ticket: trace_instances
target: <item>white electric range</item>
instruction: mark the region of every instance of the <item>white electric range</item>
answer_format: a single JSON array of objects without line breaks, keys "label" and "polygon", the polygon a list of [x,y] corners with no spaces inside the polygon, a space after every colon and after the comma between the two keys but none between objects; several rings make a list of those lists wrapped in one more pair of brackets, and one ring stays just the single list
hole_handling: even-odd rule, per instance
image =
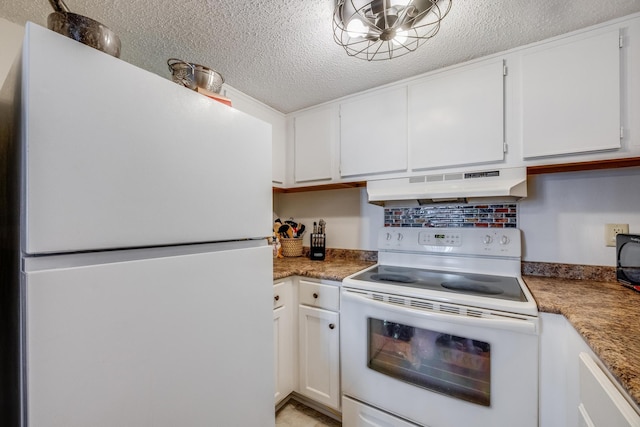
[{"label": "white electric range", "polygon": [[344,279],[341,294],[341,356],[343,399],[343,423],[344,427],[386,425],[391,426],[420,425],[432,427],[450,427],[463,425],[536,427],[538,423],[538,313],[535,301],[521,278],[521,235],[519,229],[445,228],[406,228],[386,227],[380,230],[378,264]]}]

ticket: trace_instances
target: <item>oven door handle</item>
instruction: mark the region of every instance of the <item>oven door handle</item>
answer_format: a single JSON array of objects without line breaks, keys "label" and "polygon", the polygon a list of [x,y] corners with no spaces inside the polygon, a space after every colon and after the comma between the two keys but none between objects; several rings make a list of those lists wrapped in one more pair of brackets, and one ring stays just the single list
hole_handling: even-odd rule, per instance
[{"label": "oven door handle", "polygon": [[[343,288],[342,293],[343,303],[351,301],[355,303],[376,307],[399,314],[407,315],[407,314],[425,319],[457,324],[458,325],[488,328],[506,330],[518,333],[532,334],[534,335],[538,333],[538,318],[532,318],[527,319],[519,318],[510,318],[505,316],[504,318],[489,318],[472,316],[461,314],[451,314],[438,311],[433,311],[426,309],[418,309],[384,301],[375,300]],[[346,313],[341,302],[341,318]],[[434,305],[439,304],[434,302]]]}]

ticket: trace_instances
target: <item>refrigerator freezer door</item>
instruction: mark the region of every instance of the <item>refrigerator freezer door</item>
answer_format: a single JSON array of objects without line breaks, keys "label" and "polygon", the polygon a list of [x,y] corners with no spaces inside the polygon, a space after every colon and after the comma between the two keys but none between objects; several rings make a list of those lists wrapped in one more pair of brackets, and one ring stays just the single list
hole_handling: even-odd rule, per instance
[{"label": "refrigerator freezer door", "polygon": [[259,247],[116,261],[112,260],[96,265],[77,263],[71,267],[49,268],[50,260],[27,260],[31,270],[25,273],[26,309],[26,363],[28,426],[79,426],[263,426],[274,426],[271,248],[264,244]]},{"label": "refrigerator freezer door", "polygon": [[24,190],[23,211],[23,249],[31,254],[167,245],[189,242],[210,242],[270,236],[272,227],[271,152],[271,132],[270,125],[163,78],[29,22],[26,32],[22,76]]}]

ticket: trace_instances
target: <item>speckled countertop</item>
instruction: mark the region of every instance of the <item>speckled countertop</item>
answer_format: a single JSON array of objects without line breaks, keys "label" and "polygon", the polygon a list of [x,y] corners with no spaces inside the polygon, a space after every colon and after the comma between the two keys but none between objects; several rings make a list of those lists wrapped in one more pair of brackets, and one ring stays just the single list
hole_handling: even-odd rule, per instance
[{"label": "speckled countertop", "polygon": [[539,311],[564,315],[628,393],[636,403],[640,405],[640,318],[638,314],[640,307],[640,294],[624,287],[616,282],[526,276],[522,277],[536,300]]},{"label": "speckled countertop", "polygon": [[[616,282],[608,281],[571,279],[524,275],[523,279],[531,291],[541,312],[560,314],[564,315],[585,340],[635,402],[640,405],[640,318],[637,313],[640,309],[640,294],[626,288]],[[341,281],[349,275],[375,264],[375,256],[361,257],[346,256],[337,252],[334,257],[329,257],[324,261],[312,261],[305,257],[294,257],[274,260],[273,280],[295,275],[329,280]]]},{"label": "speckled countertop", "polygon": [[328,280],[341,281],[346,277],[356,272],[375,264],[375,261],[371,261],[358,259],[328,259],[324,261],[313,261],[303,257],[288,257],[290,258],[274,259],[273,276],[274,280],[280,279],[294,275]]}]

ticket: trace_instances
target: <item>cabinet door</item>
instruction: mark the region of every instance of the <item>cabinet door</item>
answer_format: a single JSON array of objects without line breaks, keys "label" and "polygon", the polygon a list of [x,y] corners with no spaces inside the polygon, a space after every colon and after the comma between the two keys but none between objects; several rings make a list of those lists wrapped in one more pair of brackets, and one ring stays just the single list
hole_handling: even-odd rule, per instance
[{"label": "cabinet door", "polygon": [[407,96],[405,87],[400,87],[360,98],[340,104],[340,173],[341,177],[400,171],[405,171],[407,167]]},{"label": "cabinet door", "polygon": [[223,95],[232,99],[233,106],[234,108],[266,122],[271,125],[272,145],[272,184],[277,185],[284,184],[285,180],[286,160],[286,141],[287,131],[285,115],[267,106],[239,91],[226,85],[223,90]]},{"label": "cabinet door", "polygon": [[293,336],[293,320],[292,287],[291,281],[287,281],[274,284],[274,309],[273,313],[274,329],[274,347],[275,405],[289,395],[294,389],[294,360],[293,353],[294,349]]},{"label": "cabinet door", "polygon": [[579,40],[535,48],[522,55],[522,119],[523,157],[528,158],[568,154],[620,148],[620,58],[619,31],[615,30]]},{"label": "cabinet door", "polygon": [[503,161],[504,155],[504,102],[503,91],[504,69],[502,60],[494,60],[486,63],[477,64],[437,75],[422,82],[409,87],[409,146],[411,162],[410,166],[412,170]]},{"label": "cabinet door", "polygon": [[578,427],[595,427],[595,426],[591,420],[591,419],[585,409],[583,404],[580,404],[578,408],[579,413],[578,416]]},{"label": "cabinet door", "polygon": [[294,118],[294,178],[296,183],[313,181],[328,180],[332,179],[333,151],[337,134],[337,111],[331,107],[323,107],[304,112]]},{"label": "cabinet door", "polygon": [[332,408],[339,409],[340,405],[339,366],[339,314],[335,312],[299,305],[299,325],[300,393],[316,401]]},{"label": "cabinet door", "polygon": [[585,419],[585,424],[597,427],[640,427],[640,418],[613,383],[598,366],[591,356],[585,353],[580,353],[579,357],[580,369],[580,403],[579,407],[580,417]]}]

